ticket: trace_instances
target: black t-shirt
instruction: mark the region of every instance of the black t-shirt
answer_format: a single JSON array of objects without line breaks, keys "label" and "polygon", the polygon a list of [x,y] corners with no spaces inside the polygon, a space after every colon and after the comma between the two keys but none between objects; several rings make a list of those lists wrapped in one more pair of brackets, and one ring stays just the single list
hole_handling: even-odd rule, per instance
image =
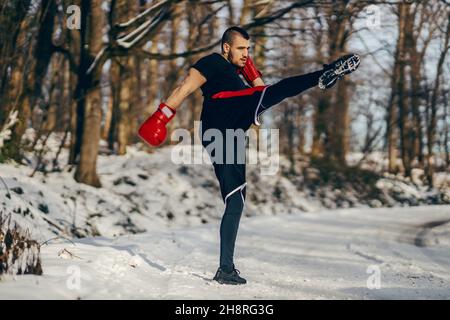
[{"label": "black t-shirt", "polygon": [[207,81],[201,88],[205,100],[209,98],[216,93],[222,91],[234,91],[248,88],[237,73],[237,67],[232,64],[221,55],[217,53],[213,53],[198,60],[192,67],[198,70],[207,80]]}]

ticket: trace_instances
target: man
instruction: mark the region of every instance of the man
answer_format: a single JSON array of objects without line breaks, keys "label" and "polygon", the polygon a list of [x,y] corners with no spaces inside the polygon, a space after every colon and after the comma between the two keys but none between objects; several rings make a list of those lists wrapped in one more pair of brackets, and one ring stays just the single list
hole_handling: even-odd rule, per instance
[{"label": "man", "polygon": [[[249,55],[249,36],[246,31],[238,27],[231,27],[224,32],[222,39],[222,54],[214,53],[201,58],[190,68],[187,76],[168,98],[165,102],[161,103],[157,111],[143,123],[139,130],[140,137],[153,146],[158,146],[164,142],[167,133],[166,124],[175,116],[176,110],[187,96],[199,88],[203,91],[204,101],[201,116],[201,142],[210,155],[220,187],[222,197],[225,204],[225,209],[220,228],[220,265],[213,279],[223,284],[245,284],[246,280],[239,275],[239,271],[235,268],[233,260],[235,243],[241,215],[244,207],[246,182],[245,175],[245,133],[252,124],[260,125],[259,115],[288,97],[294,96],[317,85],[322,89],[330,88],[344,75],[352,72],[359,66],[360,58],[357,54],[346,55],[328,65],[324,65],[324,69],[312,73],[286,78],[273,85],[266,86],[261,78],[262,74],[255,67]],[[221,147],[217,147],[217,143],[212,144],[212,139],[218,132],[222,135],[224,142]],[[229,130],[243,132],[227,139]],[[244,77],[249,86],[245,85],[239,74]]]}]

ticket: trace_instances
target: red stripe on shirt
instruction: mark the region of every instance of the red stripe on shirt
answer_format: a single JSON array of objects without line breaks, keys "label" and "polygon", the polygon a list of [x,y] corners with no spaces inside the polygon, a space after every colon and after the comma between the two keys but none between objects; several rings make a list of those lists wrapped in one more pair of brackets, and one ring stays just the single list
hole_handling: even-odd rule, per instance
[{"label": "red stripe on shirt", "polygon": [[222,91],[217,93],[212,96],[213,99],[218,99],[235,97],[252,95],[253,93],[262,91],[268,86],[258,86],[254,87],[241,90],[233,91]]}]

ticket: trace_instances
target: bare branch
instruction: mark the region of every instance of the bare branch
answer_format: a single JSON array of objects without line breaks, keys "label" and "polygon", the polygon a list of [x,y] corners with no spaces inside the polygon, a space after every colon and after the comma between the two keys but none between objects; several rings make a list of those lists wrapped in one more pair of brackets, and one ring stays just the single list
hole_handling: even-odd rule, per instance
[{"label": "bare branch", "polygon": [[124,23],[123,23],[116,25],[116,27],[121,28],[126,28],[135,24],[140,20],[147,17],[148,16],[156,10],[171,2],[173,2],[173,0],[164,0],[150,7],[140,14],[134,18]]}]

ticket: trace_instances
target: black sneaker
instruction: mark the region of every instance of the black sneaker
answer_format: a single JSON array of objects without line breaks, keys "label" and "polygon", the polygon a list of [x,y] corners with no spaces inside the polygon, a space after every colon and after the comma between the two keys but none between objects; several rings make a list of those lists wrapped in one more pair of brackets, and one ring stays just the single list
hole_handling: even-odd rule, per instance
[{"label": "black sneaker", "polygon": [[330,64],[324,65],[324,72],[319,79],[319,88],[323,89],[327,89],[332,87],[337,81],[345,75],[353,72],[359,67],[360,63],[360,56],[356,54],[350,54],[341,57],[335,61]]},{"label": "black sneaker", "polygon": [[243,278],[239,276],[240,272],[240,271],[234,268],[233,269],[230,273],[228,273],[224,271],[220,268],[219,267],[213,279],[221,284],[226,284],[235,285],[246,284],[246,279]]}]

